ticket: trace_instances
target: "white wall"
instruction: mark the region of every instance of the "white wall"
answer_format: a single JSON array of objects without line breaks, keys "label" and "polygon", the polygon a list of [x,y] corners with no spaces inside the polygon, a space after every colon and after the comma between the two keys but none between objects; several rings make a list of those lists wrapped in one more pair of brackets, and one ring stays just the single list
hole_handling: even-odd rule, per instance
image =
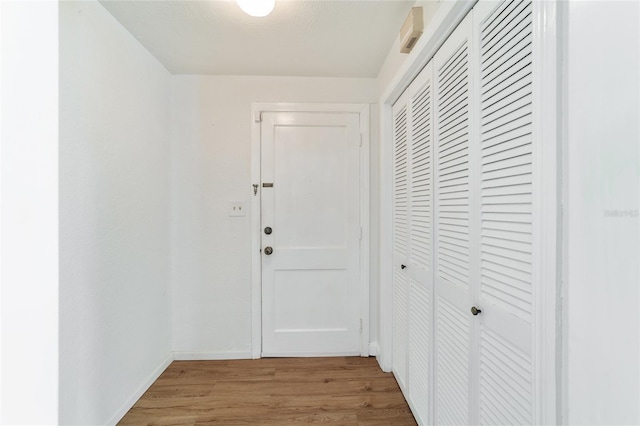
[{"label": "white wall", "polygon": [[1,289],[0,376],[2,380],[0,403],[0,424],[56,424],[58,416],[58,133],[58,11],[56,2],[2,2],[0,6],[1,24],[1,137],[0,188],[1,246],[0,265]]},{"label": "white wall", "polygon": [[640,169],[639,153],[640,45],[640,8],[637,2],[568,2],[566,20],[562,28],[566,30],[566,98],[565,193],[565,331],[564,421],[570,424],[639,424],[640,420],[639,281],[639,191]]},{"label": "white wall", "polygon": [[60,2],[60,345],[60,422],[64,424],[114,424],[171,359],[170,281],[170,74],[98,2]]},{"label": "white wall", "polygon": [[[345,79],[323,78],[193,76],[175,76],[173,80],[172,141],[172,258],[173,348],[178,358],[200,357],[209,358],[234,356],[251,357],[251,292],[250,217],[228,217],[228,201],[240,200],[249,203],[252,191],[250,176],[251,142],[251,103],[256,101],[271,102],[302,102],[375,103],[377,95],[375,79]],[[377,155],[376,108],[372,108],[372,157]],[[377,270],[377,238],[372,234],[372,269]],[[377,197],[372,202],[372,230],[377,228]],[[372,278],[372,294],[377,293],[375,274]],[[377,175],[372,175],[372,187],[378,187]]]}]

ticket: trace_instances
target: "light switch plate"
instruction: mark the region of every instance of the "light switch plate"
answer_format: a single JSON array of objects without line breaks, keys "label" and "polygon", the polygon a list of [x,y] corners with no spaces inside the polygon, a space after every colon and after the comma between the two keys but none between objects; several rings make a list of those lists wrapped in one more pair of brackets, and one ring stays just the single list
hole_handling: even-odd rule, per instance
[{"label": "light switch plate", "polygon": [[246,202],[242,201],[230,201],[229,203],[228,216],[233,217],[240,217],[245,216],[247,215],[246,208]]}]

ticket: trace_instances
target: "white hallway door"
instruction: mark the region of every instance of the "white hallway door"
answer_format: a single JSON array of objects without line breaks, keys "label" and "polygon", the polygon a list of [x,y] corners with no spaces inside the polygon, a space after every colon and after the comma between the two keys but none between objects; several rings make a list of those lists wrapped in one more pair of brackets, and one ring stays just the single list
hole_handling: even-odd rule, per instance
[{"label": "white hallway door", "polygon": [[359,113],[266,112],[262,114],[261,139],[261,170],[262,310],[262,356],[312,356],[359,355],[361,346],[360,281],[360,148],[361,138]]}]

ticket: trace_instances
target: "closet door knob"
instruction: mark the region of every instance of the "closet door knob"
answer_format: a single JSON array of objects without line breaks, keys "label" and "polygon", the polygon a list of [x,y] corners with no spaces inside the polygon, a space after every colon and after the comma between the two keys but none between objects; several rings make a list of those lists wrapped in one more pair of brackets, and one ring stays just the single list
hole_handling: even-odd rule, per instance
[{"label": "closet door knob", "polygon": [[476,316],[482,312],[482,311],[474,306],[472,307],[471,308],[471,313],[475,316]]}]

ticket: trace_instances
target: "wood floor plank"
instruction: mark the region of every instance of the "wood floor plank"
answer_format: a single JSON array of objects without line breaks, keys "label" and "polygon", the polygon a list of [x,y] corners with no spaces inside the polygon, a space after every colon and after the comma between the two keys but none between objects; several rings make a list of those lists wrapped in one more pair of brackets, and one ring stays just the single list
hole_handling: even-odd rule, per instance
[{"label": "wood floor plank", "polygon": [[196,421],[195,425],[223,424],[226,425],[254,425],[269,426],[288,425],[311,424],[350,425],[358,425],[357,415],[351,412],[341,412],[306,413],[282,413],[266,414],[259,418],[253,416],[249,416],[234,418],[215,417],[203,418]]},{"label": "wood floor plank", "polygon": [[371,424],[394,425],[398,424],[415,425],[415,421],[408,407],[401,407],[403,408],[381,409],[376,408],[360,410],[357,414],[358,420],[360,424]]},{"label": "wood floor plank", "polygon": [[174,361],[122,419],[120,425],[196,426],[211,425],[287,425],[306,424],[345,425],[416,425],[415,421],[392,374],[382,372],[374,358],[350,357],[333,357],[329,358],[270,358],[255,360],[204,361]]}]

